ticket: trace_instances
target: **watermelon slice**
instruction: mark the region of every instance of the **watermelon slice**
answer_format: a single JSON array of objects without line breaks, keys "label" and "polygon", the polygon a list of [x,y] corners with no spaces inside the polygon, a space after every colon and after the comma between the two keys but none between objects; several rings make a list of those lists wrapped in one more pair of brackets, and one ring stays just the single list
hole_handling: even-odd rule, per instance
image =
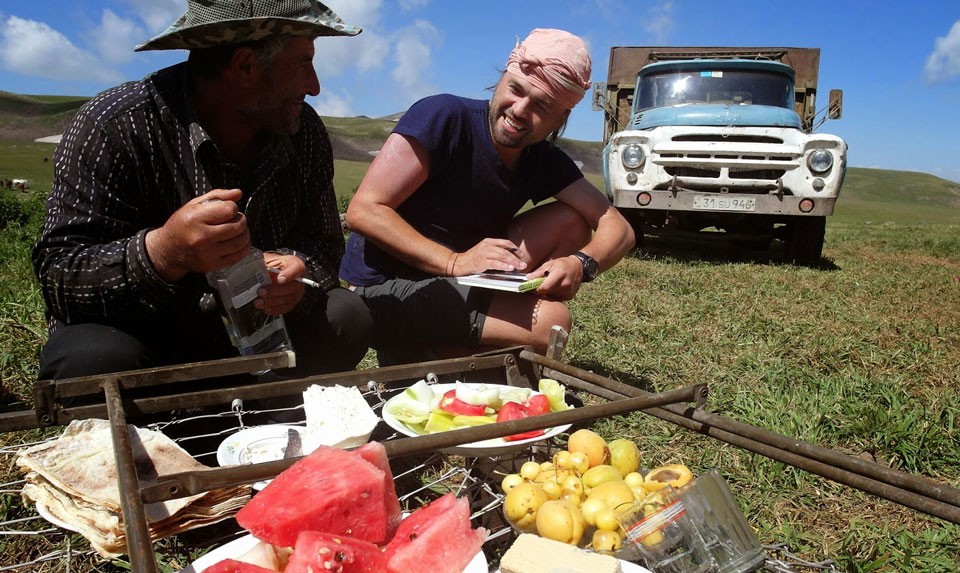
[{"label": "watermelon slice", "polygon": [[314,531],[304,531],[298,536],[294,550],[283,573],[381,573],[386,570],[387,560],[384,554],[376,544],[346,536],[340,536]]},{"label": "watermelon slice", "polygon": [[347,535],[373,543],[381,543],[387,541],[387,511],[385,501],[385,473],[356,453],[331,447],[321,446],[280,474],[250,500],[236,515],[237,522],[259,539],[280,547],[292,547],[301,531],[319,531],[339,535]]},{"label": "watermelon slice", "polygon": [[485,528],[471,529],[469,504],[466,499],[457,497],[452,492],[418,509],[401,522],[394,537],[384,549],[388,561],[386,571],[393,573],[408,573],[414,571],[429,571],[433,573],[461,573],[481,548],[489,533]]},{"label": "watermelon slice", "polygon": [[225,559],[204,569],[202,573],[278,573],[274,570],[270,569],[232,559]]},{"label": "watermelon slice", "polygon": [[387,533],[384,542],[392,538],[403,517],[402,508],[397,495],[388,456],[383,445],[378,442],[369,442],[353,451],[364,459],[384,472],[384,502],[387,515]]}]

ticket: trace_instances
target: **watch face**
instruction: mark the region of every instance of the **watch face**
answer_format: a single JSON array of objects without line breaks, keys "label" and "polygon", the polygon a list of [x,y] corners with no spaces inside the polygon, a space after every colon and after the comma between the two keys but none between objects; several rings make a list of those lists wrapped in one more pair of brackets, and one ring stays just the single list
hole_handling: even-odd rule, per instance
[{"label": "watch face", "polygon": [[574,254],[582,262],[583,270],[584,282],[588,282],[594,279],[599,273],[598,263],[591,257],[582,252],[578,252]]},{"label": "watch face", "polygon": [[587,264],[587,268],[588,274],[591,280],[595,278],[598,274],[598,265],[596,261],[591,258]]}]

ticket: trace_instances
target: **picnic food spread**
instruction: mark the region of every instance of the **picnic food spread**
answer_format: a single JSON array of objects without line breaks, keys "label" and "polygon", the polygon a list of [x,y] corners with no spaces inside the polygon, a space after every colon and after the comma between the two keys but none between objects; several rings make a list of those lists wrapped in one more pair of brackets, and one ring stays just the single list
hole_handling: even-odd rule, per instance
[{"label": "picnic food spread", "polygon": [[642,501],[649,504],[653,510],[658,504],[656,493],[668,487],[679,488],[692,480],[692,472],[682,464],[671,464],[642,473],[639,450],[631,440],[619,439],[608,442],[589,429],[580,429],[571,434],[566,449],[558,452],[547,462],[528,461],[521,466],[519,473],[505,475],[500,485],[505,494],[503,509],[507,519],[520,533],[529,533],[574,546],[579,546],[602,552],[616,552],[625,545],[618,513]]},{"label": "picnic food spread", "polygon": [[[403,572],[425,570],[435,573],[461,573],[480,556],[490,531],[472,526],[469,501],[448,493],[404,515],[384,445],[367,441],[379,420],[356,387],[309,387],[304,393],[304,456],[251,497],[247,485],[145,506],[153,540],[235,515],[237,523],[249,532],[242,550],[212,551],[201,570],[213,573]],[[682,463],[642,470],[639,448],[627,438],[608,441],[591,430],[581,429],[570,435],[566,447],[544,462],[530,460],[502,480],[504,515],[520,536],[500,561],[501,573],[538,573],[561,565],[565,571],[620,572],[633,565],[617,559],[626,542],[618,516],[627,505],[635,509],[639,500],[649,503],[651,513],[660,507],[651,492],[681,487],[693,478]],[[104,557],[111,557],[126,552],[116,471],[100,472],[88,468],[114,465],[109,421],[87,420],[70,424],[61,439],[23,451],[17,462],[29,472],[24,496],[35,500],[40,511],[73,524]],[[383,410],[429,433],[458,427],[501,422],[568,409],[563,384],[544,378],[536,391],[519,387],[464,383],[428,385],[423,379],[385,403]],[[140,473],[141,483],[169,474],[206,468],[161,433],[129,427],[139,469],[144,463],[154,469],[155,475]],[[543,429],[507,437],[508,441],[543,439]],[[89,499],[101,506],[101,513],[89,518]]]},{"label": "picnic food spread", "polygon": [[[59,438],[25,449],[18,454],[17,463],[26,473],[26,483],[22,492],[24,497],[35,502],[39,512],[86,537],[97,552],[105,557],[116,557],[126,552],[127,542],[122,522],[120,491],[109,421],[96,419],[72,420]],[[145,505],[150,539],[158,539],[230,518],[249,498],[249,485],[209,491],[203,494]],[[172,440],[160,432],[127,426],[140,482],[149,486],[159,476],[180,472],[211,469],[197,461]]]}]

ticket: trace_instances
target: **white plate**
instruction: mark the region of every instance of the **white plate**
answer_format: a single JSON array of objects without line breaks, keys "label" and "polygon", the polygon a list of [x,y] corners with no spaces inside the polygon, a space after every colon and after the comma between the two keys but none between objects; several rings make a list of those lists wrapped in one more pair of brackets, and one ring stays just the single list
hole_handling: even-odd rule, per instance
[{"label": "white plate", "polygon": [[[623,573],[652,573],[651,571],[641,566],[628,561],[623,560],[619,560],[621,567]],[[501,573],[501,571],[498,567],[493,573]]]},{"label": "white plate", "polygon": [[[181,573],[201,573],[204,569],[213,565],[224,559],[239,557],[253,547],[259,541],[252,534],[248,534],[215,549],[200,557],[190,565],[181,571]],[[463,573],[487,573],[488,567],[486,557],[481,549],[468,564]]]},{"label": "white plate", "polygon": [[[498,438],[470,443],[439,450],[449,454],[468,456],[485,456],[505,454],[510,452],[524,449],[533,443],[554,437],[570,428],[571,424],[566,424],[546,429],[544,434],[536,437],[514,441],[508,441],[502,438]],[[383,420],[393,429],[407,436],[415,437],[421,435],[399,420],[387,411],[387,406],[396,396],[386,402],[381,412]],[[446,383],[444,384],[432,384],[431,387],[437,396],[455,388],[455,383]],[[485,384],[490,387],[508,388],[504,385]],[[540,394],[536,390],[532,394]]]},{"label": "white plate", "polygon": [[[267,462],[282,459],[288,438],[288,429],[294,429],[303,437],[306,429],[300,426],[277,424],[246,428],[226,438],[219,446],[217,452],[217,461],[220,466],[243,465]],[[254,483],[253,488],[259,490],[266,486],[269,480]]]}]

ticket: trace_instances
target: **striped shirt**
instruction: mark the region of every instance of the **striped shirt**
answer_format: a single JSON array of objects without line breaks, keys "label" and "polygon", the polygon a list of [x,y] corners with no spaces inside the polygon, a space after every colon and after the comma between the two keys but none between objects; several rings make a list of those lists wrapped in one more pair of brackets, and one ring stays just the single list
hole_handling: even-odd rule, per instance
[{"label": "striped shirt", "polygon": [[[48,325],[52,333],[62,323],[92,322],[115,325],[161,318],[168,312],[187,313],[200,312],[200,299],[209,289],[202,274],[191,273],[175,284],[165,282],[155,271],[145,250],[145,234],[161,226],[184,203],[215,188],[240,188],[244,193],[240,206],[247,219],[252,244],[262,250],[297,255],[306,262],[307,274],[328,290],[339,285],[337,270],[345,247],[333,184],[332,146],[324,126],[315,111],[304,103],[300,130],[293,136],[266,136],[258,163],[251,169],[242,169],[223,158],[196,118],[190,104],[188,75],[182,63],[101,93],[81,107],[54,154],[54,182],[47,203],[47,215],[42,235],[31,255],[46,304]],[[307,288],[303,300],[290,315],[307,315],[322,294]]]}]

